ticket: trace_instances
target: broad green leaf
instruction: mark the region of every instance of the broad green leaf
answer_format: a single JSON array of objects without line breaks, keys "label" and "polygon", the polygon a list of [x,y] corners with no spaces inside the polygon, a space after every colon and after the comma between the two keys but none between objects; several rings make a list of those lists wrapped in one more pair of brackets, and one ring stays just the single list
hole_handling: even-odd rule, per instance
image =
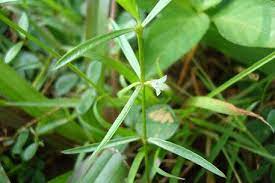
[{"label": "broad green leaf", "polygon": [[[24,12],[23,12],[19,20],[18,19],[18,24],[24,31],[28,32],[29,24],[29,22],[27,14]],[[20,33],[20,36],[24,38],[26,36],[24,34]]]},{"label": "broad green leaf", "polygon": [[95,100],[96,96],[96,94],[94,90],[90,89],[89,89],[85,91],[82,95],[78,105],[77,105],[76,109],[79,114],[83,114],[87,112],[91,107]]},{"label": "broad green leaf", "polygon": [[[209,46],[216,49],[226,55],[232,58],[242,64],[246,66],[250,66],[251,65],[255,62],[270,54],[273,50],[274,49],[262,48],[246,47],[239,45],[233,43],[225,39],[219,34],[217,29],[213,26],[212,25],[209,29],[202,42],[208,46]],[[270,74],[275,73],[274,66],[275,68],[275,62],[270,62],[258,69],[266,74]]]},{"label": "broad green leaf", "polygon": [[60,77],[59,77],[54,86],[55,92],[55,93],[57,96],[61,96],[66,94],[77,84],[78,78],[75,74],[71,74],[72,73],[68,74],[65,74]]},{"label": "broad green leaf", "polygon": [[13,155],[17,155],[21,153],[23,148],[23,147],[27,141],[27,140],[29,136],[29,131],[27,130],[22,130],[24,131],[20,132],[16,140],[16,142],[12,149],[12,153]]},{"label": "broad green leaf", "polygon": [[0,183],[10,183],[10,181],[4,169],[1,164],[0,162]]},{"label": "broad green leaf", "polygon": [[220,113],[230,115],[236,116],[237,115],[242,115],[251,116],[259,119],[267,125],[274,131],[273,127],[267,122],[265,121],[263,117],[250,111],[245,110],[237,107],[232,104],[216,99],[215,99],[208,97],[192,97],[194,98],[190,98],[187,102],[187,105],[205,109]]},{"label": "broad green leaf", "polygon": [[95,159],[97,155],[104,147],[110,140],[117,130],[127,115],[131,107],[134,103],[142,87],[138,86],[133,93],[131,97],[130,97],[128,101],[125,105],[120,113],[112,125],[103,139],[97,147],[93,154],[89,157],[90,162],[91,161]]},{"label": "broad green leaf", "polygon": [[136,2],[136,0],[116,0],[116,2],[120,5],[128,12],[136,19],[138,20],[139,18],[139,14]]},{"label": "broad green leaf", "polygon": [[223,1],[221,0],[190,0],[193,6],[200,11],[203,11],[207,9],[217,5],[221,2]]},{"label": "broad green leaf", "polygon": [[143,28],[144,27],[148,25],[146,24],[149,24],[163,9],[172,1],[170,0],[159,0],[152,10],[151,11],[147,16],[142,23]]},{"label": "broad green leaf", "polygon": [[273,127],[274,130],[275,128],[275,109],[274,109],[270,111],[267,118],[267,122]]},{"label": "broad green leaf", "polygon": [[33,157],[36,153],[38,149],[38,145],[39,146],[37,142],[35,142],[33,143],[26,147],[26,148],[21,155],[22,155],[22,159],[25,161],[28,161],[33,158]]},{"label": "broad green leaf", "polygon": [[[62,151],[62,153],[67,154],[85,153],[91,152],[95,151],[98,146],[101,143],[97,143],[93,144],[85,145],[83,146],[74,148]],[[118,146],[123,144],[127,144],[138,140],[141,138],[133,136],[132,137],[128,137],[118,138],[111,140],[103,147],[104,149]]]},{"label": "broad green leaf", "polygon": [[[122,35],[117,38],[117,39],[122,50],[129,63],[139,78],[141,78],[141,71],[139,63],[134,52],[127,39],[125,35]],[[118,25],[113,21],[111,21],[112,25],[114,30],[118,30],[120,29]]]},{"label": "broad green leaf", "polygon": [[222,36],[233,43],[245,46],[256,47],[263,47],[274,48],[275,46],[275,2],[270,0],[249,0],[245,1],[241,0],[232,0],[224,5],[224,7],[221,7],[219,11],[213,16],[213,20],[219,31]]},{"label": "broad green leaf", "polygon": [[89,79],[95,83],[95,84],[99,81],[102,69],[102,63],[98,61],[94,60],[95,61],[92,61],[89,65],[87,69],[87,73],[86,73]]},{"label": "broad green leaf", "polygon": [[55,69],[58,69],[63,66],[71,62],[81,56],[82,56],[88,51],[103,43],[121,35],[134,31],[133,30],[132,28],[128,28],[130,29],[125,29],[116,31],[106,34],[98,36],[97,36],[82,43],[78,45],[69,51],[58,60],[55,66]]},{"label": "broad green leaf", "polygon": [[24,43],[22,42],[18,42],[18,43],[11,47],[6,54],[4,59],[5,63],[10,63],[17,55],[20,51]]},{"label": "broad green leaf", "polygon": [[197,164],[206,169],[219,176],[224,177],[226,176],[217,168],[212,164],[197,154],[183,147],[178,145],[161,139],[155,138],[149,138],[148,141],[149,143],[154,144],[164,149],[180,156]]},{"label": "broad green leaf", "polygon": [[[172,109],[167,105],[156,105],[147,109],[146,112],[147,133],[147,136],[150,137],[160,138],[165,140],[170,138],[177,131],[179,124],[179,123]],[[142,135],[143,133],[143,126],[141,120],[139,120],[136,124],[136,129],[138,133],[138,134]],[[141,117],[138,118],[141,119]]]},{"label": "broad green leaf", "polygon": [[127,180],[127,183],[134,183],[135,177],[137,173],[141,163],[145,155],[145,151],[143,150],[141,150],[141,151],[137,153],[133,161],[130,169],[129,172]]},{"label": "broad green leaf", "polygon": [[180,1],[172,1],[168,7],[162,12],[160,17],[153,22],[147,29],[146,28],[144,34],[145,46],[144,44],[146,62],[145,63],[146,77],[149,77],[158,73],[157,63],[159,63],[159,69],[165,70],[179,59],[193,47],[197,44],[206,32],[208,28],[209,24],[209,19],[207,15],[203,13],[196,12],[189,6],[185,3]]}]

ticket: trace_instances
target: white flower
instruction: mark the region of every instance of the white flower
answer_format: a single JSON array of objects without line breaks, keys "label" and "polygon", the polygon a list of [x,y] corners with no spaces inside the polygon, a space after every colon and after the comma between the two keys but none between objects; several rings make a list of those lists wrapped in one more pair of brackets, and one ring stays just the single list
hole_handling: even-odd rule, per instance
[{"label": "white flower", "polygon": [[159,96],[162,90],[163,91],[169,89],[168,85],[165,83],[167,79],[167,75],[163,76],[162,78],[149,81],[150,85],[155,89],[157,97],[158,96]]}]

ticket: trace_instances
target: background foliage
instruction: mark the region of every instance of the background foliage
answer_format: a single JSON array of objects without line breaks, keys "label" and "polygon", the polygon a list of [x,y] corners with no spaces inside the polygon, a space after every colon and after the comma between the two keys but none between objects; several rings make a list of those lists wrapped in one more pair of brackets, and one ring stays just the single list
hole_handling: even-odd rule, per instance
[{"label": "background foliage", "polygon": [[40,0],[0,0],[0,135],[0,182],[48,182],[52,183],[77,182],[181,182],[184,177],[187,182],[275,182],[275,152],[273,128],[275,127],[275,95],[274,90],[275,58],[275,2],[271,0],[145,0]]}]

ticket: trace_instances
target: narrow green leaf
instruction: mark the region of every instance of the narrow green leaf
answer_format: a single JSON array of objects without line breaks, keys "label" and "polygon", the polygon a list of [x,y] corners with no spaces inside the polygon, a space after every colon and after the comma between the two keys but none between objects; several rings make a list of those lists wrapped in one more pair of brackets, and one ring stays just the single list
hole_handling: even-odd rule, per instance
[{"label": "narrow green leaf", "polygon": [[17,155],[21,153],[23,148],[23,147],[27,141],[27,140],[29,136],[29,131],[27,130],[22,130],[24,131],[20,132],[18,136],[15,144],[12,149],[12,153],[13,155]]},{"label": "narrow green leaf", "polygon": [[156,167],[156,172],[161,175],[165,177],[176,179],[181,180],[185,180],[185,178],[178,177],[169,173],[165,172],[165,171],[158,167]]},{"label": "narrow green leaf", "polygon": [[275,109],[274,109],[270,111],[267,118],[267,122],[273,127],[274,130],[275,128]]},{"label": "narrow green leaf", "polygon": [[144,150],[140,150],[142,151],[138,152],[134,159],[130,169],[129,172],[127,180],[128,183],[134,183],[134,180],[137,173],[140,165],[145,155],[145,151]]},{"label": "narrow green leaf", "polygon": [[242,115],[251,116],[256,118],[260,120],[270,127],[272,131],[274,131],[273,127],[266,121],[265,121],[263,117],[250,111],[245,110],[237,107],[232,104],[219,100],[208,97],[192,97],[187,101],[187,105],[210,110],[216,112],[229,115]]},{"label": "narrow green leaf", "polygon": [[229,87],[237,82],[250,74],[264,65],[272,61],[275,57],[275,51],[260,60],[256,62],[252,65],[238,74],[233,77],[224,83],[220,86],[218,87],[210,93],[208,95],[209,97],[213,97],[220,93]]},{"label": "narrow green leaf", "polygon": [[[74,148],[62,151],[62,153],[66,154],[70,154],[85,153],[91,152],[95,151],[98,146],[101,143],[96,143],[94,144],[85,145],[83,146]],[[107,143],[106,144],[103,148],[103,149],[110,148],[124,144],[127,144],[138,140],[141,138],[134,136],[130,137],[117,138],[112,140],[111,140]]]},{"label": "narrow green leaf", "polygon": [[156,145],[164,149],[180,156],[193,162],[210,171],[213,173],[222,177],[225,177],[225,175],[217,168],[209,162],[197,154],[183,147],[176,144],[172,143],[171,142],[156,138],[150,138],[149,137],[148,142]]},{"label": "narrow green leaf", "polygon": [[1,164],[0,162],[0,183],[10,183],[10,181],[4,169]]},{"label": "narrow green leaf", "polygon": [[136,19],[138,20],[139,19],[139,15],[138,8],[136,2],[136,0],[116,0],[116,2],[120,5],[128,12]]},{"label": "narrow green leaf", "polygon": [[96,84],[100,78],[102,69],[102,63],[98,61],[94,60],[89,64],[89,65],[87,69],[86,75],[87,73],[88,78]]},{"label": "narrow green leaf", "polygon": [[[117,38],[117,39],[122,50],[129,63],[139,78],[141,78],[141,71],[139,63],[134,52],[127,39],[125,35],[122,35]],[[120,29],[118,25],[112,19],[111,22],[114,30],[118,30]]]},{"label": "narrow green leaf", "polygon": [[38,144],[39,143],[35,142],[31,144],[24,150],[24,152],[22,154],[22,158],[24,161],[28,161],[33,158],[33,157],[36,153],[38,149]]},{"label": "narrow green leaf", "polygon": [[170,0],[159,0],[158,2],[148,15],[142,23],[143,28],[144,27],[152,21],[162,10],[163,9],[172,1]]},{"label": "narrow green leaf", "polygon": [[[18,22],[18,24],[24,31],[28,32],[29,24],[29,22],[27,14],[24,12],[23,12]],[[24,34],[20,33],[20,36],[24,38],[26,36]]]},{"label": "narrow green leaf", "polygon": [[[119,183],[123,182],[127,175],[128,171],[127,167],[125,163],[124,158],[122,154],[118,152],[114,152],[116,153],[112,153],[111,157],[103,164],[102,160],[100,164],[99,165],[97,160],[94,165],[92,167],[91,172],[90,170],[88,175],[87,173],[82,180],[79,182],[84,183],[92,183],[90,182],[99,183]],[[99,171],[96,175],[95,169],[99,170]]]},{"label": "narrow green leaf", "polygon": [[157,173],[165,177],[176,179],[181,180],[185,180],[184,178],[178,177],[166,172],[160,168],[159,169],[159,165],[157,165],[161,163],[158,163],[159,159],[158,160],[158,155],[160,151],[159,147],[154,156],[154,158],[153,167]]},{"label": "narrow green leaf", "polygon": [[87,112],[90,109],[96,98],[96,94],[95,90],[89,89],[85,91],[82,95],[78,105],[77,105],[76,109],[79,114],[83,114]]},{"label": "narrow green leaf", "polygon": [[79,101],[78,99],[64,98],[56,98],[54,99],[45,100],[37,101],[26,101],[28,102],[21,101],[23,102],[18,101],[14,102],[2,100],[0,98],[0,106],[9,106],[26,107],[39,107],[43,108],[52,107],[65,107],[63,108],[70,107],[75,107],[77,106]]},{"label": "narrow green leaf", "polygon": [[271,0],[233,0],[235,1],[230,1],[220,8],[218,12],[213,16],[213,20],[219,31],[222,36],[233,43],[245,46],[256,47],[262,47],[275,48],[275,2]]},{"label": "narrow green leaf", "polygon": [[7,52],[4,59],[5,63],[10,63],[17,55],[20,51],[24,43],[22,42],[23,41],[19,42],[10,48]]},{"label": "narrow green leaf", "polygon": [[88,51],[97,46],[107,41],[119,36],[133,31],[132,27],[128,29],[125,29],[116,31],[106,34],[98,36],[97,36],[82,43],[78,45],[69,51],[59,59],[57,63],[55,65],[55,69],[58,69],[63,66],[71,62],[84,54]]},{"label": "narrow green leaf", "polygon": [[71,115],[70,117],[57,120],[53,121],[49,121],[49,122],[45,124],[41,124],[37,126],[36,131],[37,134],[40,135],[48,133],[52,131],[57,128],[66,124],[76,117],[76,115]]},{"label": "narrow green leaf", "polygon": [[138,86],[133,93],[131,97],[130,97],[128,101],[123,108],[121,112],[116,119],[112,125],[103,139],[97,147],[93,154],[89,157],[89,162],[91,159],[91,161],[95,159],[98,154],[103,148],[110,140],[117,130],[125,118],[129,111],[131,107],[134,103],[141,89],[141,86]]}]

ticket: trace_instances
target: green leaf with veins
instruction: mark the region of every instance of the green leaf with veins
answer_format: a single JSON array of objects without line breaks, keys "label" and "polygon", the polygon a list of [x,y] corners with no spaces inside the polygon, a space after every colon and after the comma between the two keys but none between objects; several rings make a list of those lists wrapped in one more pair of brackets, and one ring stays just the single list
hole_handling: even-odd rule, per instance
[{"label": "green leaf with veins", "polygon": [[194,11],[192,7],[183,2],[179,1],[172,1],[159,15],[145,30],[144,36],[145,44],[145,64],[146,76],[147,78],[158,73],[158,70],[155,63],[159,62],[160,69],[165,70],[179,59],[193,47],[199,42],[202,37],[206,32],[209,26],[209,19],[207,15],[203,13],[199,13]]},{"label": "green leaf with veins", "polygon": [[219,31],[222,36],[228,40],[236,44],[244,46],[256,47],[260,47],[275,48],[275,2],[270,0],[232,0],[227,3],[213,16],[213,20]]}]

